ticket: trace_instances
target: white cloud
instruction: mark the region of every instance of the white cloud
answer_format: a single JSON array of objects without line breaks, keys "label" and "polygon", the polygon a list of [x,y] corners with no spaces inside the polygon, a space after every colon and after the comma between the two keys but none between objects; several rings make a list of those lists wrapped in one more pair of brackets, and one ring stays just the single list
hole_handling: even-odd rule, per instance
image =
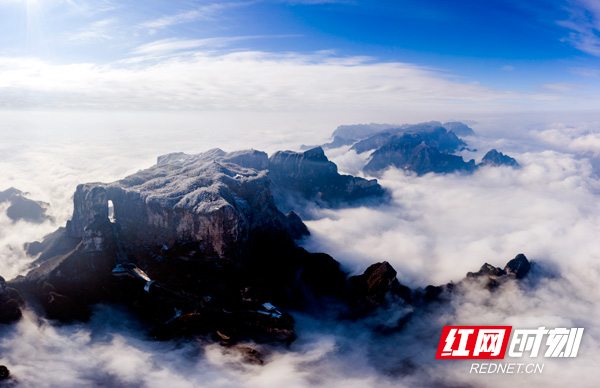
[{"label": "white cloud", "polygon": [[[406,63],[374,63],[369,58],[332,56],[322,53],[308,55],[293,53],[276,54],[247,51],[224,53],[193,51],[174,54],[173,50],[189,50],[203,45],[208,47],[223,45],[250,37],[233,37],[202,40],[163,40],[139,47],[136,52],[147,56],[105,65],[82,63],[60,65],[29,58],[0,58],[0,105],[7,107],[80,107],[126,109],[275,110],[295,111],[326,110],[394,111],[400,109],[407,111],[428,110],[462,112],[466,115],[475,111],[522,110],[525,102],[531,105],[537,102],[548,109],[554,101],[565,109],[565,104],[557,93],[520,93],[500,90],[457,80],[443,72]],[[581,102],[577,106],[594,105],[594,97]],[[164,57],[156,57],[159,53],[170,54]]]},{"label": "white cloud", "polygon": [[510,65],[506,65],[501,67],[501,70],[506,71],[511,71],[515,70],[515,67]]},{"label": "white cloud", "polygon": [[531,131],[532,136],[545,147],[551,147],[562,152],[569,152],[587,156],[591,155],[596,157],[600,156],[600,134],[598,121],[589,123],[582,123],[576,126],[568,126],[558,123],[553,124],[546,129],[539,131]]}]

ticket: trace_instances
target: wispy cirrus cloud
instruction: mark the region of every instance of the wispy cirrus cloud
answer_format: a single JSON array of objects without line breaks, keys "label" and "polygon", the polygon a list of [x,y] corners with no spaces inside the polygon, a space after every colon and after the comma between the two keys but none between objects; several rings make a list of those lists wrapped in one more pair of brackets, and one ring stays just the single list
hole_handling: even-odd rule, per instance
[{"label": "wispy cirrus cloud", "polygon": [[571,17],[567,20],[559,21],[558,24],[571,30],[570,34],[562,40],[568,42],[579,50],[595,56],[600,56],[600,3],[596,0],[572,0],[568,9]]},{"label": "wispy cirrus cloud", "polygon": [[256,39],[297,37],[297,35],[281,35],[279,36],[253,35],[251,36],[214,37],[213,38],[193,39],[183,39],[171,38],[163,39],[142,45],[132,50],[132,53],[136,55],[155,55],[204,48],[220,48],[225,47],[237,42]]},{"label": "wispy cirrus cloud", "polygon": [[139,27],[153,30],[170,27],[170,26],[202,20],[206,20],[213,19],[218,14],[226,10],[236,8],[247,6],[256,3],[251,1],[246,2],[214,3],[201,6],[192,10],[185,11],[155,19],[146,21],[140,24]]},{"label": "wispy cirrus cloud", "polygon": [[97,21],[92,23],[86,28],[80,30],[76,32],[69,37],[69,40],[74,42],[83,43],[99,42],[103,41],[112,40],[114,37],[114,33],[116,24],[116,20],[111,18]]}]

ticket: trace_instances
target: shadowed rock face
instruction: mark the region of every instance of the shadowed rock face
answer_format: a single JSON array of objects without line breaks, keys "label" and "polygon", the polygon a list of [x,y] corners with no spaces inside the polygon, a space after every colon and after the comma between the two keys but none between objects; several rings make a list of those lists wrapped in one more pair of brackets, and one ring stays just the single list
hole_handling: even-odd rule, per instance
[{"label": "shadowed rock face", "polygon": [[504,270],[507,275],[516,277],[518,279],[522,279],[528,274],[531,269],[531,264],[523,254],[518,254],[515,258],[508,262],[504,269]]},{"label": "shadowed rock face", "polygon": [[67,224],[67,231],[71,236],[80,238],[84,237],[85,229],[90,223],[96,219],[108,219],[108,198],[106,188],[99,184],[86,184],[78,186],[74,194],[74,210],[72,219]]},{"label": "shadowed rock face", "polygon": [[4,365],[0,365],[0,380],[6,380],[10,379],[10,373],[9,369],[5,366]]},{"label": "shadowed rock face", "polygon": [[337,170],[337,166],[326,157],[321,146],[304,152],[283,151],[277,152],[269,158],[269,170],[274,190],[281,192],[288,192],[300,194],[304,199],[321,201],[327,205],[332,206],[368,198],[380,198],[384,196],[385,192],[376,180],[368,180],[347,175],[340,175]]}]

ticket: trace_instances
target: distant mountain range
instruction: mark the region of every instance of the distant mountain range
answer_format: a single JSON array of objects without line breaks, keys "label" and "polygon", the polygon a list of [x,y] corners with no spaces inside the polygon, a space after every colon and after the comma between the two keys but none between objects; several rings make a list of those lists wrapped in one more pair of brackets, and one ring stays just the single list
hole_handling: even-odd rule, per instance
[{"label": "distant mountain range", "polygon": [[443,124],[435,121],[411,125],[367,124],[339,126],[332,134],[333,140],[321,146],[326,149],[332,149],[350,145],[350,150],[359,154],[370,152],[368,160],[363,169],[368,174],[375,175],[390,167],[394,167],[414,172],[420,175],[431,173],[471,173],[481,166],[501,166],[520,167],[516,160],[495,150],[488,151],[480,164],[476,164],[474,160],[465,161],[463,157],[455,154],[459,151],[468,150],[466,142],[458,136],[471,136],[475,134],[473,130],[465,124],[460,122],[448,122]]}]

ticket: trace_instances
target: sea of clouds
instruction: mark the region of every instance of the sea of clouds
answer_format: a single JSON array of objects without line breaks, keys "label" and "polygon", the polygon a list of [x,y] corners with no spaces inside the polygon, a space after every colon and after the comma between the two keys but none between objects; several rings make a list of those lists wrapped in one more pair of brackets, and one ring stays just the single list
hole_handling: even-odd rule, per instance
[{"label": "sea of clouds", "polygon": [[[494,293],[472,286],[441,309],[415,317],[402,332],[384,338],[370,330],[377,322],[393,321],[407,312],[401,309],[384,311],[370,320],[340,324],[324,313],[320,319],[296,313],[299,339],[288,348],[253,345],[264,353],[265,365],[245,364],[238,353],[201,341],[155,342],[134,319],[115,306],[99,306],[91,322],[59,326],[28,311],[18,324],[0,328],[0,363],[8,366],[20,386],[233,387],[367,387],[440,387],[463,386],[490,387],[539,385],[593,387],[598,376],[600,333],[600,264],[597,238],[600,234],[600,182],[597,169],[600,152],[600,123],[570,118],[570,122],[495,118],[481,118],[473,127],[478,135],[465,139],[476,152],[463,151],[463,157],[479,160],[491,147],[515,157],[522,168],[483,168],[471,175],[427,175],[420,177],[395,169],[387,170],[377,179],[392,194],[390,204],[342,209],[310,209],[310,238],[301,242],[306,249],[330,253],[351,274],[361,273],[368,265],[385,259],[397,270],[400,282],[414,288],[460,281],[468,271],[475,271],[485,262],[501,267],[520,252],[536,263],[531,278],[520,283],[508,282]],[[0,191],[12,186],[29,193],[30,198],[50,202],[55,221],[36,225],[22,222],[12,223],[0,206],[0,274],[8,279],[24,272],[31,260],[23,252],[22,243],[39,239],[67,221],[72,210],[72,195],[78,183],[115,180],[153,164],[159,154],[178,151],[201,152],[217,146],[227,151],[254,147],[268,152],[324,142],[339,122],[327,117],[315,124],[313,119],[280,115],[221,115],[182,113],[154,113],[141,120],[139,114],[74,112],[67,116],[57,112],[30,115],[26,112],[6,113],[0,148]],[[438,328],[442,325],[511,325],[518,328],[557,327],[585,327],[585,332],[577,359],[536,359],[547,364],[540,375],[470,375],[468,361],[446,362],[433,360],[439,337]],[[361,175],[360,169],[367,155],[357,155],[344,149],[326,151],[342,172]]]}]

